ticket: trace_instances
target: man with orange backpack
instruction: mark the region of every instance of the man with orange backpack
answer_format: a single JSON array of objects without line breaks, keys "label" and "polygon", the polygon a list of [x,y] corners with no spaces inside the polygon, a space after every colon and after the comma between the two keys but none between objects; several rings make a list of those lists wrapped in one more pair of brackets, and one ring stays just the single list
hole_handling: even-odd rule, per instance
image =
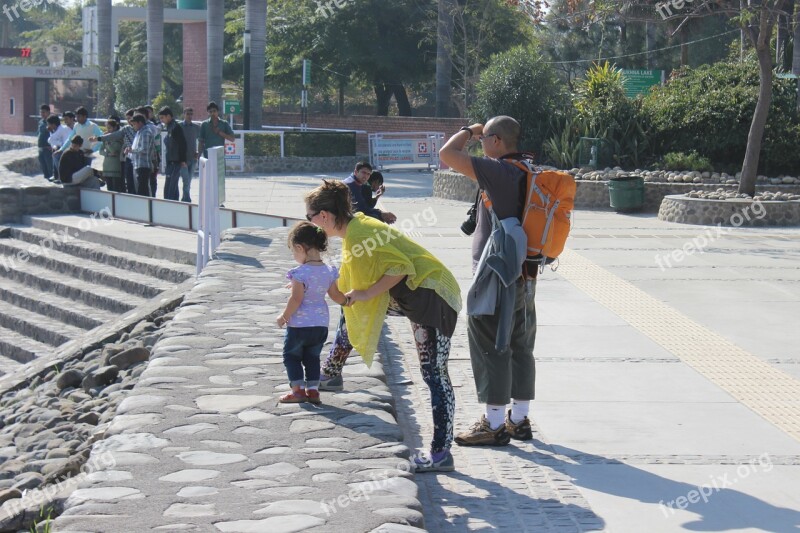
[{"label": "man with orange backpack", "polygon": [[[461,129],[440,149],[440,160],[453,169],[476,181],[482,191],[483,201],[476,201],[477,222],[472,245],[473,271],[477,273],[468,298],[468,336],[471,359],[479,402],[486,404],[486,411],[479,421],[454,438],[458,444],[467,446],[486,445],[507,445],[511,439],[528,440],[532,438],[531,424],[527,416],[535,388],[535,366],[533,351],[536,332],[536,319],[534,298],[537,266],[526,263],[526,245],[531,241],[520,223],[526,216],[527,197],[536,176],[527,166],[518,164],[526,155],[517,153],[521,125],[509,116],[496,116],[483,125],[479,123]],[[463,148],[474,137],[480,139],[485,158],[471,157]],[[486,282],[490,277],[489,269],[496,275],[495,284]]]}]

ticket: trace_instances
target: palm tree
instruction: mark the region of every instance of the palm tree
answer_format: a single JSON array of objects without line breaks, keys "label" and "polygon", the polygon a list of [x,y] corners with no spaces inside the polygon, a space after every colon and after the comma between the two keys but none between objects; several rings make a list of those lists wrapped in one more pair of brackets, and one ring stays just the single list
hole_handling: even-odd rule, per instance
[{"label": "palm tree", "polygon": [[436,117],[445,117],[449,115],[451,88],[451,78],[453,66],[451,52],[453,43],[454,9],[453,0],[438,0],[437,48],[436,69]]},{"label": "palm tree", "polygon": [[163,0],[148,0],[147,5],[147,61],[148,81],[147,85],[148,102],[152,102],[161,90],[163,62],[164,32],[164,4]]},{"label": "palm tree", "polygon": [[265,67],[266,29],[267,2],[263,0],[246,0],[245,29],[251,31],[251,46],[250,61],[251,65],[249,89],[249,124],[252,129],[261,130]]},{"label": "palm tree", "polygon": [[98,113],[109,115],[113,113],[115,99],[111,73],[112,71],[112,53],[111,32],[112,7],[111,0],[97,0],[98,47],[98,74],[99,72],[98,109]]},{"label": "palm tree", "polygon": [[210,100],[215,102],[221,106],[222,94],[222,78],[223,56],[224,26],[224,0],[208,0],[207,15],[207,51],[208,73],[208,92]]}]

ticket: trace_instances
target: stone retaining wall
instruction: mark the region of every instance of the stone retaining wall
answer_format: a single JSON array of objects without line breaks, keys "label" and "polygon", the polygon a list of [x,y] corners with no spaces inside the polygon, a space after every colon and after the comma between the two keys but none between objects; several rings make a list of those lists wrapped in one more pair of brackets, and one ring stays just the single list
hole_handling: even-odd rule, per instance
[{"label": "stone retaining wall", "polygon": [[[682,183],[645,182],[645,200],[642,212],[658,213],[662,200],[667,196],[685,194],[693,190],[714,191],[721,188],[725,190],[736,190],[738,185]],[[451,171],[436,171],[434,175],[433,192],[434,197],[470,202],[474,202],[477,184],[459,173]],[[586,209],[611,209],[610,205],[607,181],[596,181],[576,180],[577,189],[575,207]],[[758,191],[789,192],[796,193],[800,192],[800,185],[758,185]]]},{"label": "stone retaining wall", "polygon": [[24,216],[39,214],[55,214],[74,213],[80,211],[80,199],[79,188],[75,187],[64,188],[56,186],[10,187],[4,187],[0,184],[0,223],[21,223]]},{"label": "stone retaining wall", "polygon": [[658,215],[658,219],[670,222],[705,225],[718,225],[740,227],[789,226],[800,225],[800,201],[783,202],[742,200],[735,199],[721,200],[694,198],[683,196],[666,196],[662,201]]},{"label": "stone retaining wall", "polygon": [[358,160],[356,156],[330,157],[292,157],[258,156],[245,156],[244,173],[286,173],[293,172],[297,173],[318,172],[351,172]]}]

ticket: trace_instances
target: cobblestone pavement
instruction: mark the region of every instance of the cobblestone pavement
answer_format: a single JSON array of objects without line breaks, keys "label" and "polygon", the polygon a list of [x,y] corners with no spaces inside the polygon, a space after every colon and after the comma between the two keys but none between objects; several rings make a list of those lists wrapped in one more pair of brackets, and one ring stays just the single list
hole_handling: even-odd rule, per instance
[{"label": "cobblestone pavement", "polygon": [[[272,325],[288,294],[284,273],[294,264],[285,243],[286,229],[233,233],[207,268],[153,350],[151,361],[134,390],[120,405],[105,439],[95,445],[88,463],[97,467],[66,503],[67,510],[56,520],[54,531],[108,532],[177,531],[267,532],[318,531],[402,531],[418,529],[399,524],[422,525],[417,488],[408,471],[408,451],[392,412],[392,399],[384,382],[380,359],[368,370],[356,357],[348,364],[348,392],[323,395],[323,406],[277,404],[277,397],[288,389],[281,355],[282,331]],[[337,310],[332,312],[331,322],[338,320]]]}]

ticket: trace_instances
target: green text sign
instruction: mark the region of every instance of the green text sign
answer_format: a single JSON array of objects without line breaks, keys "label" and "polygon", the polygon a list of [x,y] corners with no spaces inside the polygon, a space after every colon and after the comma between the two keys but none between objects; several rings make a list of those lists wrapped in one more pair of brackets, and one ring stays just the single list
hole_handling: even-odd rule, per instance
[{"label": "green text sign", "polygon": [[228,115],[229,114],[239,114],[241,111],[241,105],[239,101],[235,100],[224,100],[224,114]]},{"label": "green text sign", "polygon": [[634,70],[622,69],[623,84],[626,95],[630,98],[634,98],[638,95],[648,93],[651,87],[662,83],[664,72],[663,70]]}]

